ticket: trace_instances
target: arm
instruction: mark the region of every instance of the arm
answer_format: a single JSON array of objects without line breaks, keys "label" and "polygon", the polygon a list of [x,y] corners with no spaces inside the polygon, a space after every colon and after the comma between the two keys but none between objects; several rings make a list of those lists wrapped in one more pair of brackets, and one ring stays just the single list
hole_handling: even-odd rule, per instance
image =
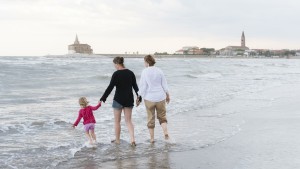
[{"label": "arm", "polygon": [[107,97],[108,97],[111,92],[116,84],[116,81],[115,72],[112,76],[111,80],[109,85],[105,91],[105,92],[101,98],[100,97],[100,101],[101,101],[105,102]]},{"label": "arm", "polygon": [[170,102],[170,98],[168,86],[166,79],[162,71],[161,70],[162,80],[162,86],[164,90],[164,91],[166,94],[166,102],[169,103]]},{"label": "arm", "polygon": [[168,105],[170,101],[170,98],[169,93],[166,93],[166,101]]},{"label": "arm", "polygon": [[92,111],[93,110],[97,110],[100,106],[101,108],[101,103],[100,100],[97,106],[91,106]]},{"label": "arm", "polygon": [[132,79],[133,85],[132,83],[133,89],[134,89],[137,96],[138,96],[138,93],[139,89],[136,82],[136,78],[133,72],[132,74]]},{"label": "arm", "polygon": [[141,75],[140,81],[139,84],[139,90],[138,94],[143,97],[145,97],[146,92],[147,88],[147,83],[145,77],[145,72],[143,71]]},{"label": "arm", "polygon": [[80,121],[82,117],[82,115],[80,111],[79,112],[79,113],[76,121],[74,122],[73,127],[77,126]]}]

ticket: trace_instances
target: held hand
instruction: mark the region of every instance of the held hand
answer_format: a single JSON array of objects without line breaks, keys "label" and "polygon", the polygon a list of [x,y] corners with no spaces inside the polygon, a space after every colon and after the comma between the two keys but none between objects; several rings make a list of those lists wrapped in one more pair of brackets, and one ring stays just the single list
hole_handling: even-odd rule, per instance
[{"label": "held hand", "polygon": [[73,123],[72,128],[75,129],[75,125]]},{"label": "held hand", "polygon": [[106,99],[102,98],[100,98],[100,101],[104,103],[105,103]]},{"label": "held hand", "polygon": [[139,106],[141,102],[140,102],[138,98],[136,101],[136,107],[138,107]]}]

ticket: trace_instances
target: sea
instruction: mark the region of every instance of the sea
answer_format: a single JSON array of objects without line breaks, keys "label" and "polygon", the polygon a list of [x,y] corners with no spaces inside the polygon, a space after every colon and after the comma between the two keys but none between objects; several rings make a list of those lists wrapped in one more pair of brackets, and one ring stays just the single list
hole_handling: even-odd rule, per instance
[{"label": "sea", "polygon": [[[64,56],[22,56],[10,57],[0,56],[0,168],[12,169],[51,168],[87,168],[86,161],[93,162],[95,166],[104,166],[118,160],[146,158],[152,156],[159,155],[163,152],[179,152],[203,149],[212,146],[230,138],[242,131],[241,126],[245,123],[242,114],[248,103],[243,103],[242,98],[252,99],[258,102],[257,107],[264,106],[266,99],[269,103],[273,98],[255,97],[251,96],[274,87],[283,87],[287,84],[300,84],[300,59],[245,59],[223,58],[156,58],[156,65],[163,71],[169,85],[171,102],[167,105],[167,115],[170,140],[165,141],[161,127],[157,120],[155,130],[155,143],[151,145],[147,125],[147,116],[143,103],[139,106],[133,108],[132,118],[134,126],[137,146],[131,148],[129,135],[123,113],[121,123],[121,144],[117,145],[110,142],[114,139],[114,121],[112,105],[114,90],[110,95],[107,100],[94,114],[97,121],[95,131],[98,142],[96,148],[89,148],[83,129],[82,121],[74,130],[72,126],[77,117],[79,109],[78,100],[81,96],[86,96],[91,106],[95,106],[107,87],[115,69],[111,58],[103,56],[94,57]],[[144,68],[143,58],[125,58],[125,66],[134,72],[139,83],[141,73]],[[238,99],[240,104],[225,104]]]}]

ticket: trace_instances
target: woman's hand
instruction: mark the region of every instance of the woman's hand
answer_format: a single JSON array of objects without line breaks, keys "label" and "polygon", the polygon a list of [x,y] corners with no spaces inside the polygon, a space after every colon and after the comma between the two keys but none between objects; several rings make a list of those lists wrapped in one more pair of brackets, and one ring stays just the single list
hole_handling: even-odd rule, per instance
[{"label": "woman's hand", "polygon": [[169,104],[170,100],[170,98],[169,93],[166,93],[166,103]]},{"label": "woman's hand", "polygon": [[140,103],[139,98],[137,98],[136,101],[136,107],[138,107],[139,106],[141,102]]},{"label": "woman's hand", "polygon": [[137,96],[136,103],[136,107],[138,107],[142,101],[142,97],[141,96]]}]

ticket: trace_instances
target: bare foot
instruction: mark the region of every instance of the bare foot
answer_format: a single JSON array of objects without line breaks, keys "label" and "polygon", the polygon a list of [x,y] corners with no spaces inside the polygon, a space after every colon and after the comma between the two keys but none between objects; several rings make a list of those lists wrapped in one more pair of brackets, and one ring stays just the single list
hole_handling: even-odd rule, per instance
[{"label": "bare foot", "polygon": [[132,143],[131,141],[131,146],[134,147],[136,146],[136,144],[134,140]]},{"label": "bare foot", "polygon": [[165,134],[165,140],[168,140],[169,139],[169,135],[167,134]]},{"label": "bare foot", "polygon": [[120,144],[120,140],[116,141],[118,140],[111,140],[111,143]]}]

